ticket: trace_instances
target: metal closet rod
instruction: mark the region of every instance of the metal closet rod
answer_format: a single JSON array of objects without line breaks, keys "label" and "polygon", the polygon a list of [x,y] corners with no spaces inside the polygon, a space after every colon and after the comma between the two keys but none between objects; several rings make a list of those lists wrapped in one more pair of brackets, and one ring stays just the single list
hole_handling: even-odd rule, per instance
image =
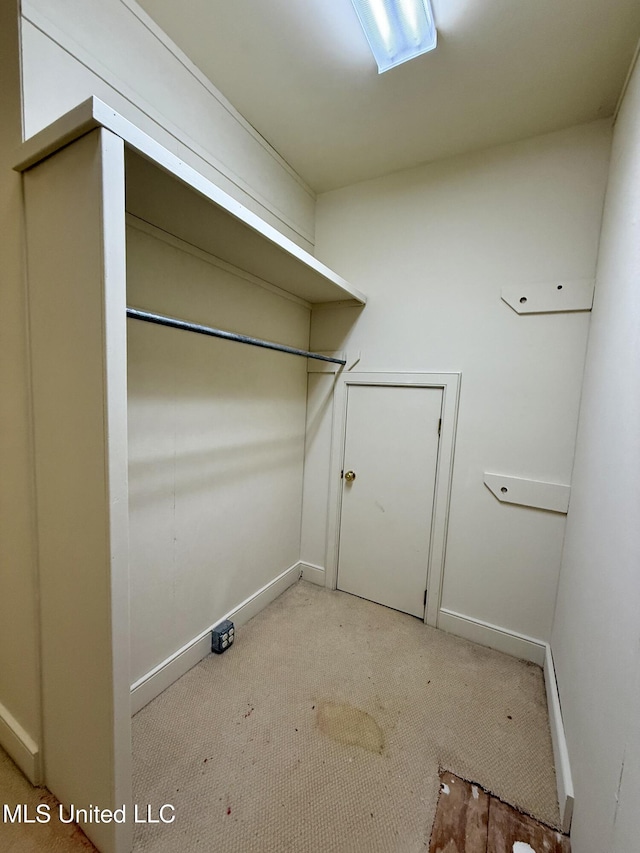
[{"label": "metal closet rod", "polygon": [[322,361],[345,365],[347,361],[331,357],[244,335],[201,325],[161,315],[127,307],[127,317],[151,323],[232,341]]}]

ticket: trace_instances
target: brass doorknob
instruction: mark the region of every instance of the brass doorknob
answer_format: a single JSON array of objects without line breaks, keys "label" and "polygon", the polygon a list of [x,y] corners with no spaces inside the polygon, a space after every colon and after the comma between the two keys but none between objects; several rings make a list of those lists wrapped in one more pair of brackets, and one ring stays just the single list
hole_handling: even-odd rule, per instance
[{"label": "brass doorknob", "polygon": [[356,475],[354,471],[350,470],[345,473],[345,479],[347,482],[351,482],[355,480],[356,479]]}]

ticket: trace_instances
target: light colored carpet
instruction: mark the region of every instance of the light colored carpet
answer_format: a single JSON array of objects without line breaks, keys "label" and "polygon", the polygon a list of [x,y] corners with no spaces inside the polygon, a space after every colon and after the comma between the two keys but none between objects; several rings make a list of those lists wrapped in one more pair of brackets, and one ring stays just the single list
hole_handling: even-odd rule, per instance
[{"label": "light colored carpet", "polygon": [[477,783],[504,800],[552,826],[559,820],[543,678],[540,668],[425,627],[419,620],[346,594],[299,582],[238,632],[236,643],[226,654],[207,658],[134,717],[134,802],[157,807],[165,803],[175,806],[176,820],[172,825],[138,825],[134,849],[156,853],[203,851],[231,853],[411,853],[427,850],[439,789],[439,766]]},{"label": "light colored carpet", "polygon": [[[0,748],[0,813],[0,852],[9,853],[88,853],[96,849],[80,829],[73,824],[64,824],[56,818],[59,803],[46,789],[33,787],[4,751]],[[20,824],[2,820],[4,804],[8,804],[13,815],[17,804],[26,804],[28,819],[35,819],[37,814],[36,809],[41,804],[49,806],[51,819],[48,823]],[[40,813],[41,818],[46,817],[46,809]]]}]

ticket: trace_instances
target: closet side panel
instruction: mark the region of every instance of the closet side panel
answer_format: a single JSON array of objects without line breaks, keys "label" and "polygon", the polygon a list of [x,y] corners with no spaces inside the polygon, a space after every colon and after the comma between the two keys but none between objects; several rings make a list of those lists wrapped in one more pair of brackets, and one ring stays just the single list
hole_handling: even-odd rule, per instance
[{"label": "closet side panel", "polygon": [[[30,170],[25,176],[31,352],[32,365],[42,646],[44,769],[45,783],[64,804],[84,808],[92,805],[110,809],[131,803],[129,695],[128,557],[124,223],[124,164],[122,140],[105,131],[96,130]],[[82,827],[102,852],[130,850],[130,825],[94,823]]]},{"label": "closet side panel", "polygon": [[[299,558],[306,399],[307,359],[129,319],[129,453],[132,638],[132,682],[142,679],[239,605],[289,569],[293,581]],[[309,341],[309,309],[304,303],[277,295],[201,251],[140,223],[127,229],[128,301],[131,306],[306,349]]]},{"label": "closet side panel", "polygon": [[39,629],[36,607],[35,552],[33,533],[35,523],[30,428],[28,363],[26,333],[26,307],[21,176],[12,169],[21,135],[19,0],[0,3],[0,142],[0,389],[0,574],[2,591],[0,595],[0,744],[33,782],[38,781],[40,756]]}]

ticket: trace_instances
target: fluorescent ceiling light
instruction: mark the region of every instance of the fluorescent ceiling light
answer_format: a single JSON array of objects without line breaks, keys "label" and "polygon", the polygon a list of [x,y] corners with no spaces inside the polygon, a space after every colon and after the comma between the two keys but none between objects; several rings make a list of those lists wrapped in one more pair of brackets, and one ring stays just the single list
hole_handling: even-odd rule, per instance
[{"label": "fluorescent ceiling light", "polygon": [[437,34],[429,0],[351,0],[377,63],[380,73],[435,48],[437,43]]}]

